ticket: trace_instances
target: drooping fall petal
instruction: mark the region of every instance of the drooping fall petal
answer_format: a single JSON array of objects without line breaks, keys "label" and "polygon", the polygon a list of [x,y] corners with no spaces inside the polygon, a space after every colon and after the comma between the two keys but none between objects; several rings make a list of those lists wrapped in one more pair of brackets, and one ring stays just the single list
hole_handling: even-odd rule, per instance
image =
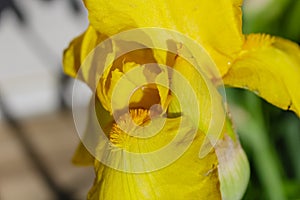
[{"label": "drooping fall petal", "polygon": [[[107,199],[112,200],[121,198],[125,200],[138,199],[221,199],[239,200],[246,188],[249,177],[249,167],[247,159],[244,152],[240,147],[239,142],[232,131],[231,124],[226,125],[230,127],[224,128],[224,138],[218,142],[217,146],[205,158],[199,158],[198,154],[199,148],[205,140],[205,135],[199,130],[194,137],[189,137],[194,134],[191,122],[184,121],[182,126],[180,123],[184,120],[182,117],[167,119],[165,126],[158,134],[153,137],[147,138],[139,138],[133,137],[115,126],[110,133],[109,136],[111,142],[110,149],[111,152],[98,152],[98,155],[108,159],[114,166],[124,166],[124,169],[129,171],[133,169],[145,169],[145,172],[151,166],[155,166],[179,151],[172,150],[165,154],[158,153],[149,158],[143,154],[165,148],[167,143],[172,143],[177,134],[181,135],[177,141],[173,144],[175,149],[179,149],[188,147],[180,157],[169,165],[154,171],[139,173],[132,173],[115,169],[95,160],[95,166],[96,178],[93,186],[89,193],[88,200]],[[128,152],[140,153],[138,159],[129,155]],[[178,134],[179,127],[184,129]],[[190,142],[191,140],[191,145],[187,146]],[[134,114],[136,117],[141,116]]]},{"label": "drooping fall petal", "polygon": [[[152,199],[221,199],[218,172],[217,168],[218,164],[217,157],[213,150],[204,158],[200,160],[198,156],[199,148],[203,141],[205,136],[202,132],[198,132],[191,144],[181,157],[177,160],[169,165],[155,171],[142,173],[129,173],[113,169],[97,161],[95,164],[95,169],[97,177],[95,181],[94,185],[89,194],[88,199],[93,200],[103,199],[104,200],[118,200],[121,198],[125,200]],[[161,154],[153,155],[153,163],[148,160],[142,164],[130,158],[125,151],[125,149],[135,152],[140,152],[141,160],[143,157],[143,153],[159,148],[163,147],[173,139],[177,133],[178,127],[182,118],[167,119],[165,126],[162,131],[152,138],[142,139],[131,137],[122,132],[114,132],[113,140],[114,144],[126,148],[118,150],[121,157],[110,157],[117,166],[124,163],[131,163],[132,167],[139,168],[158,164],[160,159],[163,163],[166,155]],[[192,138],[183,137],[175,144],[174,148],[179,149],[187,145]],[[182,133],[186,136],[188,135],[192,126],[187,124]],[[177,151],[170,151],[170,153],[177,153]],[[117,151],[112,149],[113,153]],[[122,134],[117,136],[116,134]]]},{"label": "drooping fall petal", "polygon": [[266,35],[252,34],[247,36],[246,41],[240,54],[232,64],[230,69],[223,79],[224,83],[229,86],[248,89],[254,92],[271,103],[285,110],[292,110],[300,117],[300,92],[299,88],[300,84],[300,49],[298,45],[290,41],[276,37]]},{"label": "drooping fall petal", "polygon": [[238,53],[243,43],[243,37],[241,29],[241,0],[210,0],[212,1],[203,0],[189,1],[173,0],[159,1],[161,0],[148,1],[132,0],[128,1],[116,0],[107,1],[101,0],[84,0],[85,4],[89,12],[89,19],[92,26],[99,32],[106,35],[111,36],[122,31],[135,28],[154,27],[166,28],[178,31],[190,37],[203,45],[217,63],[222,75],[228,70],[228,62],[232,61],[234,55]]}]

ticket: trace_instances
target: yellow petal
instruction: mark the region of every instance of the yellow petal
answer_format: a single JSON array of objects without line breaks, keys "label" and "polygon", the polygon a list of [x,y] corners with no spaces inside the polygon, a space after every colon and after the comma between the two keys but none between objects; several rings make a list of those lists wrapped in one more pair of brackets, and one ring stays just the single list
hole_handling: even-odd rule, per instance
[{"label": "yellow petal", "polygon": [[107,68],[110,70],[109,75],[106,75],[101,78],[102,82],[101,82],[97,89],[97,93],[100,100],[104,108],[112,114],[114,110],[115,111],[124,109],[127,105],[130,108],[140,108],[149,109],[152,105],[157,104],[161,104],[165,108],[167,105],[169,100],[168,97],[168,89],[156,83],[160,82],[167,86],[168,86],[168,73],[162,70],[155,64],[148,66],[141,65],[134,62],[126,62],[117,68],[113,70],[114,66]]},{"label": "yellow petal", "polygon": [[72,159],[72,161],[75,165],[86,166],[93,165],[94,161],[94,156],[90,154],[90,153],[82,143],[81,141],[80,144],[78,146]]},{"label": "yellow petal", "polygon": [[232,64],[231,68],[224,77],[224,83],[230,86],[248,89],[254,92],[269,102],[285,110],[292,110],[300,117],[300,92],[299,88],[300,84],[300,50],[298,45],[290,41],[276,37],[265,35],[253,34],[247,36],[247,39],[243,47],[243,50],[238,57]]},{"label": "yellow petal", "polygon": [[[90,112],[91,113],[88,117],[87,124],[85,130],[83,134],[79,133],[81,141],[78,146],[72,159],[72,162],[77,165],[87,166],[88,165],[93,165],[94,161],[94,155],[95,151],[92,146],[94,146],[90,144],[93,143],[90,138],[95,139],[94,135],[100,134],[96,131],[97,124],[96,126],[95,123],[99,123],[100,126],[104,132],[105,133],[109,132],[110,129],[112,125],[113,118],[109,114],[103,107],[102,105],[96,97],[95,102],[95,106],[91,103],[95,101],[91,101],[89,106]],[[93,114],[92,109],[95,109],[96,113],[96,116],[91,116],[92,112]]]},{"label": "yellow petal", "polygon": [[116,0],[107,1],[103,0],[84,0],[85,4],[89,12],[89,17],[91,25],[99,32],[110,36],[128,29],[144,27],[155,27],[166,28],[176,30],[192,38],[205,47],[218,65],[222,75],[228,70],[228,64],[239,51],[243,43],[243,36],[241,30],[241,8],[242,0],[214,0],[210,1],[204,0],[187,1],[175,0],[168,0],[164,1],[158,0],[148,1],[132,0],[128,1]]},{"label": "yellow petal", "polygon": [[[148,63],[156,63],[151,49],[146,49],[143,45],[128,41],[120,40],[110,40],[112,45],[106,45],[107,41],[101,44],[101,48],[105,49],[110,49],[111,52],[107,54],[103,56],[96,53],[87,60],[91,60],[85,63],[87,69],[89,69],[91,65],[96,65],[92,62],[101,62],[97,64],[106,67],[106,68],[103,74],[97,73],[94,69],[94,74],[93,74],[96,78],[100,79],[99,84],[97,87],[97,94],[101,102],[107,111],[112,112],[111,107],[111,96],[115,86],[122,76],[138,65],[142,65]],[[137,80],[146,79],[145,75],[142,72],[139,76],[135,77]],[[134,81],[134,77],[132,80],[127,80],[130,82]],[[127,92],[131,87],[122,93]],[[124,96],[123,100],[128,96]],[[131,83],[130,86],[135,85]],[[118,98],[119,100],[123,99]],[[136,49],[138,50],[131,50]]]},{"label": "yellow petal", "polygon": [[157,88],[159,92],[160,98],[160,103],[162,107],[164,110],[165,112],[168,107],[171,100],[171,96],[169,94],[169,76],[167,70],[163,70],[156,78],[156,82],[161,83],[163,84],[157,84]]},{"label": "yellow petal", "polygon": [[[207,156],[201,159],[198,155],[199,149],[206,137],[200,130],[193,139],[189,137],[193,126],[190,122],[184,121],[187,118],[181,117],[166,120],[165,126],[156,136],[145,139],[136,138],[129,135],[125,136],[125,132],[113,131],[113,144],[124,148],[118,149],[110,148],[108,153],[98,152],[98,155],[102,155],[107,158],[116,166],[129,166],[134,169],[143,168],[148,171],[148,166],[154,166],[162,162],[173,154],[176,150],[166,154],[155,154],[149,159],[142,153],[152,152],[166,146],[176,136],[178,127],[183,127],[182,137],[175,143],[175,149],[180,149],[188,144],[190,139],[193,140],[191,144],[177,160],[164,167],[154,171],[140,173],[132,173],[114,169],[96,160],[94,165],[95,169],[96,177],[94,185],[90,191],[88,197],[89,200],[106,199],[112,200],[121,198],[125,200],[139,199],[215,199],[236,200],[241,199],[246,188],[249,178],[249,164],[246,156],[239,143],[238,139],[233,131],[231,123],[227,123],[224,128],[224,137],[220,139],[214,150],[210,152]],[[128,155],[128,151],[131,152],[139,153],[140,159],[133,159]],[[179,125],[183,119],[183,126]],[[112,154],[118,152],[117,154]]]},{"label": "yellow petal", "polygon": [[[203,142],[205,135],[200,132],[198,132],[191,145],[179,159],[169,165],[158,170],[146,173],[131,173],[119,171],[106,166],[98,161],[95,162],[95,167],[96,177],[93,188],[89,192],[88,199],[93,200],[103,199],[104,200],[119,200],[121,198],[125,200],[152,199],[221,199],[218,176],[218,172],[217,168],[218,164],[216,155],[214,151],[210,152],[205,158],[201,159],[198,157],[199,147]],[[171,141],[176,133],[176,129],[180,123],[181,117],[174,119],[168,119],[163,130],[157,136],[145,139],[133,139],[121,140],[129,143],[128,148],[129,150],[141,152],[140,156],[143,157],[143,153],[164,146],[167,142]],[[142,164],[137,162],[126,155],[125,151],[120,151],[120,157],[109,157],[116,160],[111,162],[115,162],[120,164],[127,163],[131,163],[133,167],[137,167],[150,166],[154,163],[148,160]],[[183,137],[182,140],[178,141],[174,147],[180,148],[187,144],[186,137]],[[153,160],[160,162],[166,158],[163,154],[154,155]],[[192,126],[188,125],[184,128],[188,133]]]},{"label": "yellow petal", "polygon": [[81,64],[80,56],[80,52],[82,41],[84,36],[84,32],[83,34],[77,37],[70,43],[68,48],[64,51],[63,62],[63,67],[65,74],[66,74],[72,77],[76,77],[78,69],[79,69]]},{"label": "yellow petal", "polygon": [[86,58],[89,53],[102,41],[107,37],[102,34],[99,34],[93,27],[89,26],[85,32],[76,38],[70,43],[68,48],[64,51],[63,61],[63,65],[65,73],[73,77],[76,77],[77,73],[83,62]]},{"label": "yellow petal", "polygon": [[[208,136],[206,141],[208,146],[204,145],[200,152],[201,156],[205,156],[212,147],[222,135],[223,126],[225,121],[225,112],[223,106],[222,97],[214,86],[206,76],[202,74],[192,65],[184,59],[180,57],[178,57],[175,62],[173,69],[179,73],[173,73],[171,80],[171,89],[178,92],[174,95],[184,95],[184,100],[173,98],[170,104],[168,111],[169,116],[175,115],[175,117],[178,113],[185,112],[183,109],[187,109],[188,113],[192,113],[191,118],[194,119],[199,119],[199,124],[196,125],[200,130]],[[193,102],[193,98],[194,94],[196,97],[196,102]],[[199,109],[199,114],[196,110],[197,105]],[[181,79],[180,76],[184,77],[185,81]],[[189,89],[190,86],[192,90]]]}]

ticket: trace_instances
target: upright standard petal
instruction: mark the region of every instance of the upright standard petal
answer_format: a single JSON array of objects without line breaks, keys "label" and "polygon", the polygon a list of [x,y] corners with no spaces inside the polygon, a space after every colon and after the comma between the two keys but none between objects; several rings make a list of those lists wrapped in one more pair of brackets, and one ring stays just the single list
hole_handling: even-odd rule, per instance
[{"label": "upright standard petal", "polygon": [[233,62],[231,67],[227,74],[224,77],[224,84],[235,87],[248,89],[254,92],[271,103],[285,110],[292,110],[300,117],[300,92],[299,88],[300,84],[300,49],[298,45],[290,41],[276,37],[274,37],[267,35],[253,34],[247,36],[243,49],[237,59]]},{"label": "upright standard petal", "polygon": [[192,38],[204,46],[218,65],[222,75],[228,70],[228,65],[239,51],[243,43],[243,37],[241,29],[241,8],[242,0],[213,0],[209,1],[205,0],[188,1],[176,0],[168,0],[162,1],[158,0],[150,1],[132,0],[128,1],[120,0],[113,0],[109,1],[101,0],[84,0],[86,6],[89,11],[89,17],[91,25],[99,32],[110,36],[127,29],[146,27],[155,27],[166,28],[176,30]]}]

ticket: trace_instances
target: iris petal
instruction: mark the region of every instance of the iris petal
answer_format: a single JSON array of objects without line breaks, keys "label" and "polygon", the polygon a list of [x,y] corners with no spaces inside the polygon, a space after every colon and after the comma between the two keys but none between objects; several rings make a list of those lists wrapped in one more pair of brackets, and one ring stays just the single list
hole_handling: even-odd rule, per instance
[{"label": "iris petal", "polygon": [[280,38],[267,35],[253,34],[247,36],[247,39],[240,54],[232,64],[230,69],[223,79],[225,84],[229,86],[248,89],[254,92],[271,103],[285,110],[292,110],[300,117],[300,93],[299,89],[300,83],[300,48],[296,43]]},{"label": "iris petal", "polygon": [[193,1],[169,0],[164,1],[156,0],[148,1],[132,0],[128,1],[116,0],[107,1],[103,0],[84,0],[85,4],[89,12],[89,19],[92,26],[98,31],[103,34],[111,36],[122,31],[134,28],[153,27],[158,27],[176,30],[190,37],[203,45],[217,63],[222,75],[228,70],[228,64],[240,50],[244,40],[241,29],[241,8],[242,0],[197,0]]}]

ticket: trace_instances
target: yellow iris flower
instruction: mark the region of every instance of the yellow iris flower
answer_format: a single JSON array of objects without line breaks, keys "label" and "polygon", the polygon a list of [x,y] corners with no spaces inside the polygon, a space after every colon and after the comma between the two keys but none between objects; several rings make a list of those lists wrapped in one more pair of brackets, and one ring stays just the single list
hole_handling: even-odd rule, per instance
[{"label": "yellow iris flower", "polygon": [[[197,0],[193,1],[167,0],[156,0],[150,1],[132,0],[128,1],[116,0],[83,0],[88,10],[90,25],[84,33],[72,41],[65,52],[63,61],[65,73],[73,77],[77,76],[78,70],[82,65],[82,76],[85,81],[91,81],[91,70],[85,61],[89,54],[99,44],[111,36],[130,29],[152,27],[169,29],[177,31],[191,38],[204,47],[220,71],[220,76],[209,73],[209,69],[204,71],[214,86],[218,86],[223,80],[226,86],[244,88],[252,91],[274,105],[286,110],[292,110],[300,117],[300,93],[297,87],[300,83],[300,50],[298,45],[288,40],[263,34],[242,35],[242,25],[241,0]],[[202,145],[207,133],[210,113],[207,109],[208,105],[218,103],[208,100],[208,90],[201,93],[196,93],[196,97],[202,112],[195,114],[200,116],[199,128],[195,137],[186,151],[176,160],[166,167],[153,171],[141,173],[133,173],[121,171],[108,166],[93,158],[81,143],[78,148],[74,159],[75,163],[86,165],[93,164],[95,169],[96,177],[94,184],[88,195],[88,199],[106,199],[110,200],[129,199],[240,199],[245,191],[249,177],[249,168],[247,159],[232,128],[230,120],[226,119],[220,138],[212,150],[203,158],[199,158],[199,149]],[[101,125],[105,128],[105,133],[112,145],[133,152],[143,153],[157,149],[167,144],[170,138],[174,138],[179,123],[186,120],[182,115],[176,99],[168,89],[155,84],[160,79],[179,88],[181,83],[176,82],[175,78],[159,68],[144,66],[148,63],[161,63],[172,67],[185,77],[193,88],[204,85],[204,80],[196,74],[190,63],[176,55],[169,55],[149,49],[143,49],[130,52],[111,63],[101,78],[97,86],[96,113]],[[120,97],[135,87],[135,79],[142,80],[148,77],[155,82],[137,90],[129,101],[129,112],[114,120],[112,116],[115,112],[111,107],[113,103],[119,111],[124,107],[123,103],[117,99],[113,98],[113,92],[119,80],[123,80]],[[129,119],[139,126],[146,126],[152,121],[151,117],[162,113],[168,115],[164,128],[160,130],[158,135],[147,140],[137,139],[126,132],[135,132],[135,127]],[[146,77],[124,76],[135,67],[144,72]],[[114,56],[115,47],[107,46],[107,53],[102,59],[107,60]],[[150,109],[153,104],[161,105],[162,110],[156,112]],[[188,121],[183,128],[187,133],[192,131]],[[88,126],[86,132],[92,132],[92,126]],[[131,45],[127,40],[122,47]],[[159,61],[158,56],[166,57]],[[125,131],[120,126],[127,127]],[[184,142],[183,138],[178,147]],[[94,123],[92,119],[88,124]],[[126,161],[126,157],[120,159]]]}]

